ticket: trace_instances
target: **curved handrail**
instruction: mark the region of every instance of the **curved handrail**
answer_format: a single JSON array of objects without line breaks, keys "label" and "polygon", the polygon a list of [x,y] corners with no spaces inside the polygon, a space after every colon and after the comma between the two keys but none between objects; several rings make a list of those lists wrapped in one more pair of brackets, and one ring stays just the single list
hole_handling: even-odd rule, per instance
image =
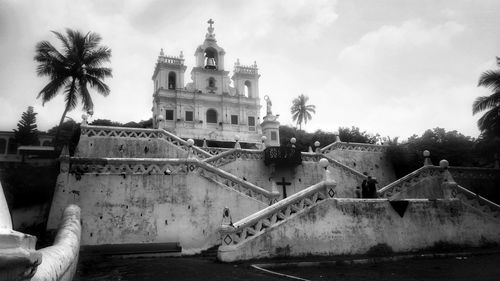
[{"label": "curved handrail", "polygon": [[70,205],[64,211],[61,224],[53,245],[36,251],[42,254],[42,263],[39,265],[35,274],[31,280],[39,281],[46,280],[71,280],[76,270],[78,259],[80,244],[81,233],[80,214],[80,208],[75,205]]},{"label": "curved handrail", "polygon": [[[361,143],[339,142],[334,142],[320,149],[321,153],[323,153],[324,154],[336,149],[350,150],[354,150],[382,152],[386,151],[388,147],[387,145],[381,145],[373,144]],[[348,149],[351,148],[353,149]]]},{"label": "curved handrail", "polygon": [[[212,155],[206,151],[194,145],[190,146],[193,150],[194,154],[200,158],[204,158],[211,157]],[[185,147],[183,147],[186,151],[189,146],[189,144],[184,140],[174,134],[171,133],[163,129],[157,129],[160,131],[165,135],[166,135],[182,143]]]},{"label": "curved handrail", "polygon": [[405,184],[410,182],[416,178],[420,177],[421,176],[425,176],[425,173],[436,170],[441,172],[442,168],[435,166],[424,166],[420,168],[401,178],[393,182],[378,190],[377,193],[380,197],[385,197],[386,193],[395,189],[396,189],[396,192],[400,190],[403,186]]},{"label": "curved handrail", "polygon": [[321,158],[325,158],[326,159],[332,164],[360,178],[361,179],[366,179],[367,177],[362,173],[346,165],[341,163],[338,161],[323,154],[314,153],[306,152],[302,152],[302,160],[305,161],[312,159],[313,161],[318,162]]},{"label": "curved handrail", "polygon": [[[255,158],[257,160],[263,159],[263,155],[264,155],[262,150],[253,150],[237,148],[236,149],[232,149],[213,156],[202,160],[206,163],[210,163],[210,164],[218,167],[229,163],[234,161],[239,158],[246,155],[257,155],[261,157]],[[231,157],[234,156],[236,157]]]},{"label": "curved handrail", "polygon": [[[279,196],[279,193],[270,192],[260,187],[239,178],[230,173],[194,158],[183,159],[165,158],[92,158],[72,157],[69,159],[71,168],[70,172],[79,175],[87,173],[108,174],[121,174],[125,173],[138,174],[158,174],[169,175],[183,173],[187,173],[196,169],[196,167],[222,178],[223,180],[231,182],[231,185],[226,184],[225,185],[248,196],[255,198],[266,203],[274,202],[272,200]],[[204,172],[200,172],[199,175],[209,177]],[[268,199],[265,202],[264,198]],[[220,181],[217,182],[224,184]]]},{"label": "curved handrail", "polygon": [[[472,205],[472,207],[482,210],[482,208],[481,204],[485,205],[485,206],[489,207],[489,211],[493,213],[493,216],[500,219],[500,205],[497,204],[463,187],[459,185],[457,185],[457,192],[462,194],[466,197],[461,200]],[[455,197],[460,197],[457,193]]]},{"label": "curved handrail", "polygon": [[322,181],[296,193],[288,197],[237,222],[232,225],[223,225],[219,231],[222,235],[223,247],[237,245],[247,240],[247,238],[255,236],[261,233],[266,229],[275,225],[288,218],[293,214],[304,211],[307,208],[315,205],[328,198],[333,198],[335,193],[334,189],[337,184],[333,181]]}]

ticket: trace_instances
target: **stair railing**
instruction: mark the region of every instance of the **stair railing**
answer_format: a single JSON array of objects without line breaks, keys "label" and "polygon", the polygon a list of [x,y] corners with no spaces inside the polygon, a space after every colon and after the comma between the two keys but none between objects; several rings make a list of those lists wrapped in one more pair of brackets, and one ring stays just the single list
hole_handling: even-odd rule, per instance
[{"label": "stair railing", "polygon": [[145,158],[141,159],[137,158],[89,158],[71,157],[69,160],[70,167],[69,172],[76,175],[77,179],[83,174],[116,174],[125,175],[130,174],[139,175],[146,174],[151,175],[156,174],[165,175],[186,174],[194,172],[203,177],[218,183],[254,199],[270,205],[276,202],[280,192],[271,192],[253,184],[243,180],[225,171],[194,158],[182,159]]},{"label": "stair railing", "polygon": [[378,197],[383,198],[388,198],[395,194],[412,185],[420,181],[425,178],[435,176],[440,176],[443,171],[443,169],[438,166],[424,166],[409,174],[391,183],[382,188],[377,191]]},{"label": "stair railing", "polygon": [[[180,138],[174,134],[162,129],[131,128],[125,127],[99,126],[87,125],[81,124],[81,135],[91,137],[116,137],[139,138],[161,138],[185,151],[189,151],[190,146],[189,146],[188,142]],[[198,147],[193,145],[191,146],[193,154],[198,158],[202,159],[211,157],[211,154]]]},{"label": "stair railing", "polygon": [[216,167],[219,167],[235,161],[238,159],[251,160],[262,160],[264,156],[263,150],[234,149],[229,150],[219,154],[203,160],[203,162],[208,163]]},{"label": "stair railing", "polygon": [[295,215],[301,213],[310,208],[327,199],[335,197],[335,189],[336,183],[332,180],[326,180],[309,187],[290,196],[231,225],[231,224],[223,225],[220,230],[222,241],[222,247],[237,247],[262,233],[268,229],[278,225]]}]

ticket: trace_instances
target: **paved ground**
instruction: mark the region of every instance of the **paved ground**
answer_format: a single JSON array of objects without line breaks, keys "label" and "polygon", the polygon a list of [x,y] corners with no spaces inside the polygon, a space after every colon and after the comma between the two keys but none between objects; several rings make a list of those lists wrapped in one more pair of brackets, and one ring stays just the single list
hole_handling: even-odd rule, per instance
[{"label": "paved ground", "polygon": [[[397,261],[372,264],[338,265],[311,267],[298,267],[283,269],[271,269],[275,271],[288,274],[311,280],[333,280],[350,281],[373,280],[411,280],[500,280],[500,253],[494,254],[425,259],[408,259]],[[75,280],[86,281],[90,280],[101,281],[129,281],[170,280],[259,280],[292,280],[283,277],[275,276],[254,269],[248,264],[227,264],[219,263],[212,259],[199,257],[163,258],[145,258],[131,259],[95,257],[83,256],[80,261]]]},{"label": "paved ground", "polygon": [[387,262],[371,264],[323,266],[312,268],[299,267],[284,269],[276,269],[275,271],[299,277],[310,280],[326,280],[347,281],[370,280],[404,281],[425,280],[465,280],[469,281],[476,280],[500,280],[500,254],[493,255],[473,256],[463,256],[443,258],[423,259],[409,259],[391,262]]}]

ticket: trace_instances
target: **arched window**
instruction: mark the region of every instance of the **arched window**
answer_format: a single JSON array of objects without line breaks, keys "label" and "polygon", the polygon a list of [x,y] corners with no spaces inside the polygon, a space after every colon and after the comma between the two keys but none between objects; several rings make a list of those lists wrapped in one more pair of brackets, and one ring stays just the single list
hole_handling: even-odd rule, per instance
[{"label": "arched window", "polygon": [[168,78],[168,89],[176,89],[176,73],[172,71],[170,73],[169,71]]},{"label": "arched window", "polygon": [[215,87],[216,80],[212,77],[210,77],[208,81],[208,87],[213,88]]},{"label": "arched window", "polygon": [[7,141],[4,139],[0,139],[0,154],[5,154],[5,153],[7,150]]},{"label": "arched window", "polygon": [[246,82],[245,80],[244,87],[244,94],[246,97],[250,97],[251,95],[251,82],[247,80]]},{"label": "arched window", "polygon": [[217,111],[213,109],[208,109],[206,113],[206,122],[209,123],[217,123]]},{"label": "arched window", "polygon": [[210,47],[206,49],[205,50],[205,68],[208,69],[217,69],[218,61],[218,54],[217,50],[211,47]]}]

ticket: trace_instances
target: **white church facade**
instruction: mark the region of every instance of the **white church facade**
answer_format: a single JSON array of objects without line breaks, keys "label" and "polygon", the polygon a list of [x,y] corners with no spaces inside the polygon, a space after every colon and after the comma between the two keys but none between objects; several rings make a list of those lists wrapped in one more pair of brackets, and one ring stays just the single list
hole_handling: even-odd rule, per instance
[{"label": "white church facade", "polygon": [[263,135],[269,135],[268,145],[279,145],[279,139],[278,126],[265,126],[265,132],[262,131],[261,122],[260,114],[259,75],[256,63],[249,66],[240,65],[239,60],[234,64],[233,74],[230,78],[230,71],[226,70],[224,61],[225,51],[217,43],[214,32],[213,21],[209,20],[208,32],[202,45],[198,46],[194,54],[196,63],[191,72],[192,82],[185,83],[185,72],[187,67],[184,63],[184,58],[182,51],[178,57],[164,55],[163,49],[158,58],[152,78],[154,83],[153,104],[153,121],[155,128],[161,128],[171,132],[182,138],[191,138],[200,140],[227,141],[233,142],[237,137],[241,142],[252,143],[260,143]]}]

